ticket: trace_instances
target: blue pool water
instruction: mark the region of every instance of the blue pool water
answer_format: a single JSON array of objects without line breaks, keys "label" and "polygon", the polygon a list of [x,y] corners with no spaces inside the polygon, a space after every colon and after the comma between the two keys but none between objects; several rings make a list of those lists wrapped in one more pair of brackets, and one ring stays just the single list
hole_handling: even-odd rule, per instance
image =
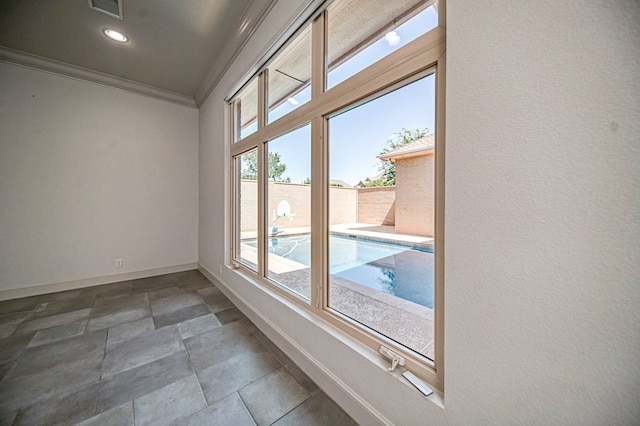
[{"label": "blue pool water", "polygon": [[[427,307],[433,308],[434,255],[431,250],[403,246],[395,244],[371,241],[345,236],[331,235],[329,253],[330,273],[346,279]],[[273,253],[306,265],[310,265],[310,237],[305,235],[269,238],[269,250]]]}]

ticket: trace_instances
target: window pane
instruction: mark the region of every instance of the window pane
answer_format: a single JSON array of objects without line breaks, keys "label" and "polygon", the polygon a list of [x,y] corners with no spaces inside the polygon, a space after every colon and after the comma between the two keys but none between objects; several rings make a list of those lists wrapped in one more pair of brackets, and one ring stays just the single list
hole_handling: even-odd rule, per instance
[{"label": "window pane", "polygon": [[310,199],[311,147],[310,124],[268,142],[267,147],[269,170],[269,179],[267,187],[267,233],[266,237],[267,257],[267,277],[305,299],[310,301]]},{"label": "window pane", "polygon": [[253,133],[257,130],[257,111],[258,107],[257,94],[257,78],[253,78],[242,90],[236,98],[234,105],[235,105],[235,136],[234,140],[237,141]]},{"label": "window pane", "polygon": [[308,27],[300,34],[269,64],[268,83],[268,97],[269,101],[268,116],[268,122],[272,122],[310,100],[311,88],[310,84],[311,68],[311,26]]},{"label": "window pane", "polygon": [[329,121],[330,201],[329,270],[329,307],[433,360],[434,202],[434,177],[435,73],[369,102],[332,117]]},{"label": "window pane", "polygon": [[244,264],[257,271],[258,258],[256,245],[251,243],[257,239],[257,151],[255,149],[235,158],[236,170],[237,170],[236,181],[236,202],[237,214],[236,219],[239,226],[237,228],[235,257]]},{"label": "window pane", "polygon": [[431,6],[425,9],[423,0],[390,0],[386,1],[368,0],[336,0],[328,9],[328,64],[327,89],[331,88],[437,26],[437,12],[435,7]]}]

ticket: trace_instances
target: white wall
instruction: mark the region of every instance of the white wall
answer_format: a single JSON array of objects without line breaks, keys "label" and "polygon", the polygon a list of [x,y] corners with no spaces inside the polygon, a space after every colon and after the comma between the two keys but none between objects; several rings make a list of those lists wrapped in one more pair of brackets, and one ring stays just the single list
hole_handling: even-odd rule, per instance
[{"label": "white wall", "polygon": [[279,343],[335,398],[362,422],[386,421],[401,425],[434,424],[633,424],[640,418],[640,166],[640,6],[634,1],[551,2],[448,1],[446,186],[445,409],[425,400],[396,377],[389,375],[375,355],[349,345],[312,315],[300,315],[285,301],[273,297],[231,269],[217,270],[224,260],[226,176],[223,95],[294,11],[290,1],[282,0],[200,110],[200,264],[222,280],[226,290]]},{"label": "white wall", "polygon": [[[197,262],[198,146],[198,113],[196,109],[66,77],[0,62],[0,272],[0,294],[15,296],[87,284],[97,279],[103,282],[134,274],[152,273],[160,269],[180,267]],[[114,267],[115,258],[124,258],[124,267],[118,270]]]}]

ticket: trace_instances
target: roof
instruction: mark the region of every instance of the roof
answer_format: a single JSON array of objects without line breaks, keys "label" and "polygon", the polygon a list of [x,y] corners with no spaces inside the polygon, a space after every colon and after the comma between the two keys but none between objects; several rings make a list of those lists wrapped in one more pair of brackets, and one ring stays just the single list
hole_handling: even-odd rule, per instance
[{"label": "roof", "polygon": [[413,157],[424,155],[432,154],[435,147],[435,142],[434,133],[417,139],[390,152],[377,156],[377,158],[387,161],[394,161],[398,159]]}]

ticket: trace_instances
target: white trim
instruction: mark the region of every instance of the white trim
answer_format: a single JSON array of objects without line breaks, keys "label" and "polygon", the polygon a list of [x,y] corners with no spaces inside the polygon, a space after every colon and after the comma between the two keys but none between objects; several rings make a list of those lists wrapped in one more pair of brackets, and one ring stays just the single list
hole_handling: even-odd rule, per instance
[{"label": "white trim", "polygon": [[[267,44],[267,48],[263,51],[261,55],[251,62],[253,65],[248,68],[241,76],[237,82],[233,85],[224,98],[225,102],[229,102],[242,88],[248,82],[261,71],[263,70],[267,62],[296,35],[304,29],[304,23],[308,21],[313,17],[320,13],[320,7],[324,6],[325,0],[307,0],[307,2],[294,13],[288,24],[283,27],[277,32],[275,37]],[[232,60],[229,65],[234,61]]]},{"label": "white trim", "polygon": [[85,81],[123,90],[191,107],[196,108],[196,103],[191,97],[161,89],[151,86],[76,66],[19,51],[2,47],[0,47],[0,61],[6,62]]},{"label": "white trim", "polygon": [[110,275],[92,278],[64,282],[52,283],[22,288],[6,290],[0,291],[0,300],[7,300],[30,296],[89,287],[155,276],[192,270],[198,267],[198,263],[190,263],[185,264],[120,274]]},{"label": "white trim", "polygon": [[[267,6],[261,10],[260,6],[260,2],[251,2],[238,22],[238,27],[232,32],[236,37],[231,40],[227,40],[226,45],[213,66],[209,70],[206,76],[199,85],[194,95],[194,99],[198,107],[203,104],[240,53],[277,2],[277,0],[270,0]],[[240,29],[240,25],[255,17],[257,19],[255,23],[249,26],[249,30],[245,34],[241,34]],[[229,57],[228,61],[223,59]]]}]

